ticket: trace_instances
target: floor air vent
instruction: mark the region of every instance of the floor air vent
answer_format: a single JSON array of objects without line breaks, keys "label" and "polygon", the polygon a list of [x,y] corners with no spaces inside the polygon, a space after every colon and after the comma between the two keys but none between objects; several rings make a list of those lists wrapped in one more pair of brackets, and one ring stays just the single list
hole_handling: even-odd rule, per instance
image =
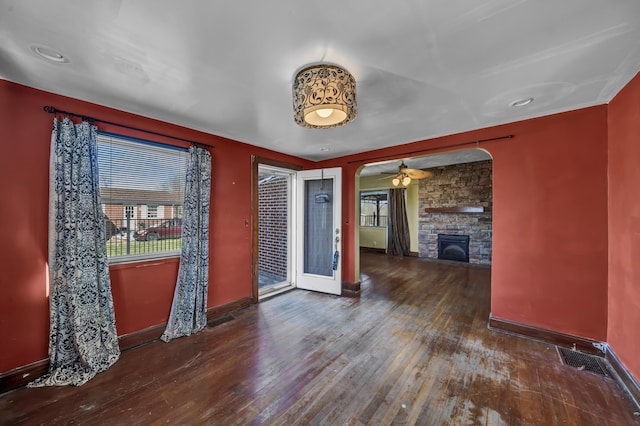
[{"label": "floor air vent", "polygon": [[607,365],[603,359],[597,356],[584,353],[570,349],[558,347],[556,347],[562,361],[566,365],[571,366],[580,370],[584,370],[592,372],[605,377],[611,377],[608,371]]}]

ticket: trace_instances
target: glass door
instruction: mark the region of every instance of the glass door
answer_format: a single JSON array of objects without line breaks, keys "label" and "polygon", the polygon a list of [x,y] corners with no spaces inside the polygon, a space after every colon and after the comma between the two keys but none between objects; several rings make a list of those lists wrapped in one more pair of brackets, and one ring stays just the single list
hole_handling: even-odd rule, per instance
[{"label": "glass door", "polygon": [[310,290],[341,295],[341,168],[336,168],[327,169],[302,171],[297,173],[297,223],[298,227],[297,238],[297,287]]}]

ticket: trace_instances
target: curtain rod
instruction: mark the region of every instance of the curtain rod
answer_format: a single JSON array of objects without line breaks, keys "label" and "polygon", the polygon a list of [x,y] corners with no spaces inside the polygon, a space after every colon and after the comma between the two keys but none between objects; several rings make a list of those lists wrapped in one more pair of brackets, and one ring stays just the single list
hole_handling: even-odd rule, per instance
[{"label": "curtain rod", "polygon": [[84,115],[78,114],[57,109],[52,106],[44,106],[43,110],[48,113],[53,114],[59,113],[65,115],[77,117],[87,121],[98,122],[145,133],[187,142],[202,148],[214,148],[214,145],[208,145],[195,141],[162,133],[143,129],[113,122],[98,119]]},{"label": "curtain rod", "polygon": [[[402,153],[402,155],[407,155],[426,152],[448,148],[456,147],[474,144],[478,145],[483,142],[505,139],[509,139],[515,137],[512,135],[506,135],[497,137],[472,141],[454,144],[423,149],[407,152]],[[379,160],[391,157],[395,158],[399,155],[395,154],[391,154],[382,156],[363,159],[348,161],[348,164],[378,160]]]}]

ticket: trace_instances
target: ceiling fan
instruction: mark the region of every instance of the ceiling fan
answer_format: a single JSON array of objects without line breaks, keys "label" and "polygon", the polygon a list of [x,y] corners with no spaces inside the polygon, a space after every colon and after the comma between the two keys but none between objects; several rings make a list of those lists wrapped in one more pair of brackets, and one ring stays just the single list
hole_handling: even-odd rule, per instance
[{"label": "ceiling fan", "polygon": [[433,175],[433,173],[428,171],[418,169],[414,169],[408,168],[405,164],[403,160],[398,168],[398,172],[389,177],[385,177],[385,179],[392,178],[392,183],[395,187],[401,184],[404,186],[408,186],[412,179],[417,180],[429,177]]}]

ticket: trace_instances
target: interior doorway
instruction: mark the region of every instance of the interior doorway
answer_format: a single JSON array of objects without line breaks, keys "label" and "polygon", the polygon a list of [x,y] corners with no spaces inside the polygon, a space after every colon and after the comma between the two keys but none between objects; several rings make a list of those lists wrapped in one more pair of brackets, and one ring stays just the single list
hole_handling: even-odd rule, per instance
[{"label": "interior doorway", "polygon": [[[406,201],[410,240],[410,255],[438,261],[438,234],[463,235],[470,239],[463,261],[480,266],[490,267],[492,254],[492,158],[489,152],[481,148],[472,148],[416,157],[407,157],[367,164],[358,169],[356,176],[356,215],[361,217],[357,222],[356,243],[356,277],[360,276],[359,254],[361,250],[368,252],[386,252],[384,228],[368,216],[364,200],[371,194],[387,191],[392,188],[405,187],[407,196]],[[411,170],[426,171],[430,174],[403,181],[405,167]]]}]

